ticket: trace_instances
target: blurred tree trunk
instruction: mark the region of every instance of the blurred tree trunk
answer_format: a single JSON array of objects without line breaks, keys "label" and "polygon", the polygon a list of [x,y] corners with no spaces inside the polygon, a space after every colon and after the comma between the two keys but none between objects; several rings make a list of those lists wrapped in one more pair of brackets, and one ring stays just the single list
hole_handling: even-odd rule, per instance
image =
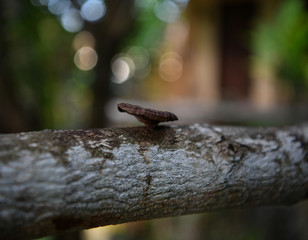
[{"label": "blurred tree trunk", "polygon": [[27,121],[23,115],[20,107],[16,101],[14,94],[14,84],[12,79],[10,75],[10,60],[9,51],[10,47],[9,45],[7,28],[8,28],[6,19],[7,13],[4,11],[8,9],[6,8],[7,1],[1,1],[0,4],[0,48],[1,52],[0,61],[0,132],[4,133],[15,132],[28,131],[29,129]]},{"label": "blurred tree trunk", "polygon": [[111,96],[110,87],[110,80],[112,75],[111,68],[111,60],[118,52],[125,39],[129,34],[134,22],[133,15],[134,0],[110,0],[106,1],[107,9],[106,15],[102,21],[98,23],[89,23],[86,28],[88,30],[93,34],[96,40],[96,49],[99,57],[97,65],[95,69],[95,82],[93,86],[94,98],[91,127],[99,127],[108,126],[108,123],[105,112],[105,105]]},{"label": "blurred tree trunk", "polygon": [[296,126],[276,128],[263,128],[226,127],[195,124],[187,126],[161,127],[154,129],[144,127],[63,131],[47,131],[0,135],[0,238],[4,239],[41,237],[62,232],[139,220],[173,216],[223,209],[276,205],[288,205],[296,203],[307,198],[308,186],[308,124]]},{"label": "blurred tree trunk", "polygon": [[232,100],[236,100],[247,99],[249,96],[249,92],[251,79],[250,74],[250,66],[251,50],[249,49],[250,37],[250,32],[252,28],[256,10],[257,7],[255,1],[239,2],[227,2],[223,4],[220,10],[221,19],[220,20],[221,24],[220,35],[221,67],[221,91],[223,99]]}]

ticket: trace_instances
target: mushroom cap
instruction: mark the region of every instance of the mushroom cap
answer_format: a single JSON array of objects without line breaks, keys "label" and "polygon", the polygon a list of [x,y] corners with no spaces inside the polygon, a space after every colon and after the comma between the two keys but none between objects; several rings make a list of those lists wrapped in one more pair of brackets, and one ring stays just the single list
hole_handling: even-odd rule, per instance
[{"label": "mushroom cap", "polygon": [[178,119],[176,115],[170,112],[164,111],[160,111],[149,108],[144,108],[139,106],[126,103],[122,103],[118,104],[118,110],[121,112],[126,112],[136,117],[139,121],[144,123],[148,126],[156,127],[159,122],[161,122],[173,121],[178,120]]}]

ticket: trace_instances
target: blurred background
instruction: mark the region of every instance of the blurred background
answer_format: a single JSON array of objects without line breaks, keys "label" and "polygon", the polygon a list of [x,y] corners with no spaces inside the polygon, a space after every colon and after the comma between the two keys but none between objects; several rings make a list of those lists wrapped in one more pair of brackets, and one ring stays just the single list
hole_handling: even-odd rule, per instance
[{"label": "blurred background", "polygon": [[[308,120],[308,0],[102,0],[0,0],[0,134],[48,129],[67,129],[135,126],[139,124],[132,116],[117,112],[116,103],[126,102],[173,112],[180,118],[178,124],[201,122],[220,124],[269,125],[294,124]],[[102,228],[55,237],[53,239],[229,239],[308,239],[308,205],[303,203],[291,208],[265,208],[204,214],[176,218],[134,223]]]}]

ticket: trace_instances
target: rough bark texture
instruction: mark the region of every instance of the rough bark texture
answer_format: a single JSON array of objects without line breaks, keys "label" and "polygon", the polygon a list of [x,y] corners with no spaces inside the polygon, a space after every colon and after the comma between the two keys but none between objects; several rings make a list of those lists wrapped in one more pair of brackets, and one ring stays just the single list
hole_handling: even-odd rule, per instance
[{"label": "rough bark texture", "polygon": [[195,124],[187,126],[164,126],[153,129],[144,127],[63,131],[47,131],[0,135],[0,239],[40,237],[66,231],[146,219],[181,215],[221,209],[282,204],[288,206],[308,197],[308,124],[297,126],[278,128],[254,128],[214,126]]}]

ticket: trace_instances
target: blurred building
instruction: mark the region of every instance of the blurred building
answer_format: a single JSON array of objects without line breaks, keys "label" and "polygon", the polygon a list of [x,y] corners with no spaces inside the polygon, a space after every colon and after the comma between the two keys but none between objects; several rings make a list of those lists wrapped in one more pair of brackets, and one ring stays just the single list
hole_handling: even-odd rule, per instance
[{"label": "blurred building", "polygon": [[[285,85],[277,81],[273,68],[264,64],[260,64],[253,61],[252,46],[252,38],[257,25],[261,21],[271,20],[276,13],[283,0],[226,0],[214,1],[190,0],[185,15],[187,21],[182,19],[168,24],[163,43],[163,52],[158,63],[157,70],[152,77],[152,82],[162,80],[159,87],[163,93],[163,98],[187,98],[209,103],[221,101],[245,101],[252,102],[257,108],[268,109],[279,103],[287,101],[289,92]],[[156,84],[151,83],[149,89],[155,89]]]}]

